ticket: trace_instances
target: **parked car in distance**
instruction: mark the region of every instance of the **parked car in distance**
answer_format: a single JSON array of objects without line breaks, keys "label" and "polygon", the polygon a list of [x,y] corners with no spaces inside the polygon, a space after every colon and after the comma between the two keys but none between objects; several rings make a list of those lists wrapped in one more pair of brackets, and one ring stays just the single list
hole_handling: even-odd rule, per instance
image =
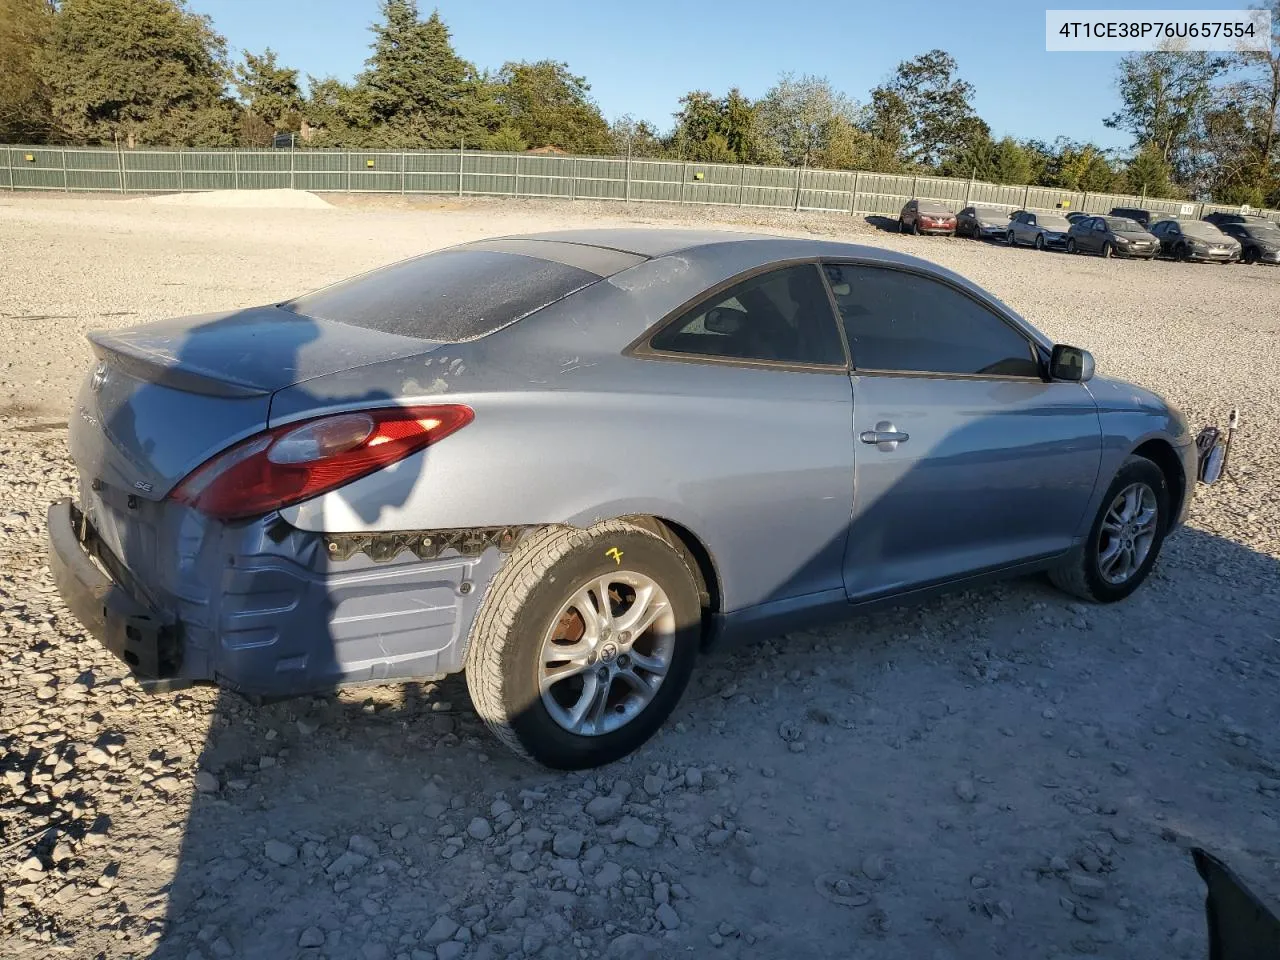
[{"label": "parked car in distance", "polygon": [[1006,209],[970,205],[961,210],[956,219],[956,235],[969,236],[975,239],[1006,239],[1009,223]]},{"label": "parked car in distance", "polygon": [[1112,209],[1108,215],[1112,217],[1126,218],[1136,222],[1145,228],[1152,222],[1152,213],[1149,209],[1116,207]]},{"label": "parked car in distance", "polygon": [[910,232],[917,235],[924,234],[942,234],[954,237],[957,225],[957,217],[944,203],[926,199],[914,198],[904,205],[900,213],[899,224],[899,232]]},{"label": "parked car in distance", "polygon": [[1262,222],[1265,223],[1272,223],[1276,222],[1262,216],[1232,212],[1218,211],[1204,215],[1201,219],[1220,227],[1229,224]]},{"label": "parked car in distance", "polygon": [[[463,672],[477,712],[503,744],[550,767],[580,769],[618,760],[649,740],[675,708],[707,642],[771,635],[983,579],[1045,570],[1061,589],[1093,602],[1122,601],[1147,579],[1167,535],[1184,521],[1213,447],[1154,392],[1096,374],[1088,351],[1054,342],[978,285],[933,263],[878,247],[738,232],[596,228],[481,240],[428,253],[280,302],[90,333],[96,365],[87,371],[70,418],[69,451],[80,482],[47,511],[50,572],[68,609],[153,692],[203,681],[263,699]],[[616,445],[620,422],[627,424],[625,462],[600,458]],[[743,711],[743,745],[755,736]]]},{"label": "parked car in distance", "polygon": [[1066,218],[1056,213],[1040,213],[1024,211],[1015,216],[1008,225],[1008,243],[1012,246],[1023,244],[1034,246],[1038,250],[1044,250],[1048,248],[1065,248],[1067,235],[1071,225]]},{"label": "parked car in distance", "polygon": [[1225,233],[1239,242],[1242,249],[1240,260],[1246,264],[1259,263],[1280,264],[1280,224],[1265,218],[1250,218],[1242,222],[1227,222],[1220,224],[1220,229]]},{"label": "parked car in distance", "polygon": [[1092,216],[1076,220],[1069,228],[1066,244],[1067,253],[1097,253],[1104,257],[1126,257],[1153,260],[1160,252],[1160,241],[1136,222],[1127,218],[1108,216]]},{"label": "parked car in distance", "polygon": [[1150,233],[1159,239],[1162,254],[1181,261],[1193,260],[1232,263],[1241,257],[1241,244],[1214,225],[1201,220],[1180,221],[1175,219],[1165,219],[1151,226]]}]

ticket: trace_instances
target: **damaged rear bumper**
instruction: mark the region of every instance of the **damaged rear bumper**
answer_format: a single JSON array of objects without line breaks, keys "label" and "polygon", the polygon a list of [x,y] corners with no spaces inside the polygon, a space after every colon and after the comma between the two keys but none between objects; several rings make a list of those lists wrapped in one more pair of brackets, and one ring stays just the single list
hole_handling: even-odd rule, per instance
[{"label": "damaged rear bumper", "polygon": [[209,682],[253,697],[282,698],[320,692],[351,684],[437,677],[462,670],[471,625],[489,583],[514,541],[507,531],[456,532],[427,544],[425,535],[328,536],[297,530],[277,519],[210,530],[198,556],[180,558],[185,586],[179,593],[136,582],[127,567],[115,557],[74,503],[64,498],[48,509],[48,554],[59,595],[88,632],[126,665],[145,690],[159,692]]}]

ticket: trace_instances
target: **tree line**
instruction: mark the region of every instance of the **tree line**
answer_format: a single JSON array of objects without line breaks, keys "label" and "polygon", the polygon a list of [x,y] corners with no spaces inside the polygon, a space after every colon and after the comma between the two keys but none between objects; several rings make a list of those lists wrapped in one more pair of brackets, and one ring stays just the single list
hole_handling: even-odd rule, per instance
[{"label": "tree line", "polygon": [[0,0],[0,142],[188,146],[269,146],[279,132],[301,133],[300,145],[359,148],[455,148],[513,151],[550,147],[572,153],[972,177],[983,181],[1280,206],[1280,0],[1275,0],[1271,51],[1228,55],[1164,50],[1123,57],[1114,79],[1122,107],[1103,122],[1132,136],[1132,148],[1121,157],[1089,142],[996,138],[972,107],[974,89],[949,53],[934,49],[905,61],[861,103],[837,90],[825,77],[784,73],[762,97],[752,100],[735,87],[722,94],[697,89],[684,95],[666,131],[624,115],[609,123],[591,96],[590,84],[565,63],[551,60],[508,62],[496,71],[482,70],[460,56],[438,11],[423,19],[414,0],[383,0],[363,71],[349,84],[331,76],[302,78],[269,48],[233,61],[210,19],[187,10],[183,0]]}]

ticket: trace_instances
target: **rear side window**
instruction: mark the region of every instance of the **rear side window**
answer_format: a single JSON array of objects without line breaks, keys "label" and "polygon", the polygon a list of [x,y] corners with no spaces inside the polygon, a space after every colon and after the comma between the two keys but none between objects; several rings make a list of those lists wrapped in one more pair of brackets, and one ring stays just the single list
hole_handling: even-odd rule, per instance
[{"label": "rear side window", "polygon": [[990,310],[973,299],[940,282],[903,271],[858,265],[828,264],[825,269],[848,337],[854,367],[866,371],[1039,378],[1039,367],[1033,357],[1030,341]]},{"label": "rear side window", "polygon": [[846,365],[844,350],[818,268],[812,264],[800,264],[752,277],[705,301],[655,334],[649,342],[652,350],[738,360],[761,361],[785,364]]},{"label": "rear side window", "polygon": [[463,342],[485,336],[600,279],[598,275],[573,266],[529,256],[479,250],[444,250],[392,264],[280,304],[281,308],[316,319],[334,321],[377,331],[448,343]]}]

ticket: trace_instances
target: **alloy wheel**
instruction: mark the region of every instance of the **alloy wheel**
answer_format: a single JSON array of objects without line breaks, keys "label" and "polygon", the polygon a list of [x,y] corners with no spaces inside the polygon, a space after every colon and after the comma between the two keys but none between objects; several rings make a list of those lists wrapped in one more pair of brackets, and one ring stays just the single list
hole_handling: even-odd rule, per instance
[{"label": "alloy wheel", "polygon": [[653,579],[634,571],[612,572],[581,586],[561,607],[544,637],[539,664],[539,687],[542,703],[558,726],[579,736],[598,736],[615,731],[640,715],[651,702],[670,667],[675,648],[676,623],[672,605],[664,590]]},{"label": "alloy wheel", "polygon": [[1147,558],[1158,532],[1159,512],[1155,492],[1146,483],[1138,482],[1126,487],[1116,496],[1103,520],[1098,541],[1097,559],[1099,573],[1106,582],[1115,585],[1124,584],[1141,569]]}]

